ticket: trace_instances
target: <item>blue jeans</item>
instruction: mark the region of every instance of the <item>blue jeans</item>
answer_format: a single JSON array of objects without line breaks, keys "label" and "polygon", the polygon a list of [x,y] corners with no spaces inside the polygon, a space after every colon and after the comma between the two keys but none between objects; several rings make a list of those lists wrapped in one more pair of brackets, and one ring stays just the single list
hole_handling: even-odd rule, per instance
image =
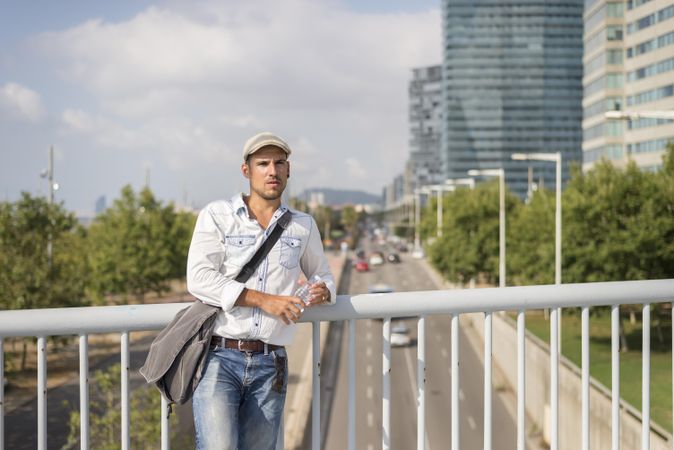
[{"label": "blue jeans", "polygon": [[218,347],[209,352],[202,377],[193,396],[193,411],[195,423],[197,450],[274,450],[283,414],[284,404],[287,385],[287,355],[285,349],[278,349],[267,353],[248,353],[237,350]]}]

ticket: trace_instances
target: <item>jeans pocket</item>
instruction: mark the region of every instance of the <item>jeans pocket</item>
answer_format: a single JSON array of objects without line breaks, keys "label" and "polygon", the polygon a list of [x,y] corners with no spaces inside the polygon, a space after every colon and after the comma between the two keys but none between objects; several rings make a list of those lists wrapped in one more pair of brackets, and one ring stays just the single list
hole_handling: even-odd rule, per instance
[{"label": "jeans pocket", "polygon": [[299,261],[302,240],[300,238],[292,237],[280,237],[281,245],[280,264],[287,269],[293,269],[298,265]]}]

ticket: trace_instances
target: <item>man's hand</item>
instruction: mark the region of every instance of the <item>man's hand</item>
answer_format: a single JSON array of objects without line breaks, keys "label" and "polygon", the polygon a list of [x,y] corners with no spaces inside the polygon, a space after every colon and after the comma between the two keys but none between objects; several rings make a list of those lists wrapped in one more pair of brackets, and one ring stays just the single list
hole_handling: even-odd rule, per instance
[{"label": "man's hand", "polygon": [[290,296],[281,296],[268,294],[245,288],[235,303],[235,306],[258,307],[269,314],[279,318],[287,325],[298,321],[303,313],[304,309],[302,300],[296,297]]},{"label": "man's hand", "polygon": [[279,317],[287,325],[298,321],[304,311],[303,303],[301,299],[291,296],[269,296],[268,300],[263,302],[260,306],[261,309],[269,314]]},{"label": "man's hand", "polygon": [[326,282],[319,282],[310,286],[309,292],[310,292],[312,300],[311,299],[310,305],[312,306],[320,304],[327,303],[330,301],[330,292],[325,283]]}]

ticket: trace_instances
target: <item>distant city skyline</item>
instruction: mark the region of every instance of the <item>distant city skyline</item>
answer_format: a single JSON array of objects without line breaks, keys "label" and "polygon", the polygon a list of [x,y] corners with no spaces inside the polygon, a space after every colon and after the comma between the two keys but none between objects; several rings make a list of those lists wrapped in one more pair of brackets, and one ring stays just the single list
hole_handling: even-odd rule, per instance
[{"label": "distant city skyline", "polygon": [[97,198],[104,196],[110,204],[126,184],[140,190],[150,170],[150,187],[161,200],[198,205],[248,189],[239,169],[244,139],[263,129],[281,134],[292,146],[290,190],[295,193],[316,187],[360,189],[374,194],[405,166],[408,139],[406,86],[410,68],[438,63],[441,53],[439,2],[360,2],[291,0],[287,2],[201,1],[185,4],[168,0],[155,2],[125,0],[111,4],[78,0],[67,9],[45,0],[34,3],[13,2],[4,6],[0,35],[0,194],[3,200],[16,200],[22,191],[47,195],[47,182],[39,176],[47,166],[49,146],[55,146],[54,179],[61,185],[54,198],[72,211],[93,212]]}]

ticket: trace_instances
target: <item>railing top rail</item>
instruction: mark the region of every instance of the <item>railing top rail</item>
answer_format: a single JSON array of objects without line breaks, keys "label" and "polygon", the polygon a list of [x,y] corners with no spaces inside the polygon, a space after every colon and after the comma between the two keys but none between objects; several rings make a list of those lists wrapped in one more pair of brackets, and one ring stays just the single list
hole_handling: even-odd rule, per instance
[{"label": "railing top rail", "polygon": [[[448,314],[560,307],[601,306],[621,304],[656,303],[674,300],[674,279],[629,281],[475,289],[400,292],[383,294],[339,295],[335,305],[312,308],[305,311],[300,322],[327,321],[389,317],[403,317],[438,314]],[[0,311],[0,336],[47,336],[151,330],[158,330],[165,326],[180,309],[187,307],[187,303],[110,306]]]}]

